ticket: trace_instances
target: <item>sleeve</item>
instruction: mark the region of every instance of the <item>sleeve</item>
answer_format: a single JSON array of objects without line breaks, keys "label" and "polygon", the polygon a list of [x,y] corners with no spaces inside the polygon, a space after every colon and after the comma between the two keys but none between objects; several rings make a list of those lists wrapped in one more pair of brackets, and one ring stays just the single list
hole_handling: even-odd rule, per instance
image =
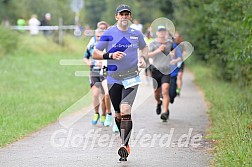
[{"label": "sleeve", "polygon": [[87,46],[87,48],[91,48],[89,47],[95,43],[95,37],[92,37],[89,42]]},{"label": "sleeve", "polygon": [[140,31],[139,36],[139,49],[143,49],[146,45],[146,43],[144,39],[144,36]]},{"label": "sleeve", "polygon": [[83,56],[83,58],[85,58],[89,59],[91,57],[91,53],[90,53],[89,49],[87,49]]},{"label": "sleeve", "polygon": [[148,46],[149,52],[151,52],[155,50],[154,46],[154,42],[152,41]]},{"label": "sleeve", "polygon": [[105,31],[103,35],[100,37],[100,41],[97,42],[96,49],[100,50],[101,51],[105,50],[103,49],[107,50],[108,44],[108,42],[113,40],[113,37],[106,32],[108,31]]},{"label": "sleeve", "polygon": [[90,45],[88,46],[87,47],[86,52],[85,52],[83,57],[89,59],[92,55],[92,53],[91,53],[94,47],[94,45]]}]

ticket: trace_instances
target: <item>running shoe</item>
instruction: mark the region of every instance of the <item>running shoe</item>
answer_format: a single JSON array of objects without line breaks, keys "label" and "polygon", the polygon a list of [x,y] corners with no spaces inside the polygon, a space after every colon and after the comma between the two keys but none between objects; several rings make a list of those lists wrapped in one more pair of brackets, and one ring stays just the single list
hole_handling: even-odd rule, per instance
[{"label": "running shoe", "polygon": [[156,113],[157,115],[161,114],[161,112],[162,100],[158,105],[157,103],[156,109]]},{"label": "running shoe", "polygon": [[125,146],[123,145],[119,148],[118,153],[118,154],[120,157],[119,161],[127,161],[127,158],[130,153],[130,149],[129,145]]},{"label": "running shoe", "polygon": [[112,125],[112,118],[113,120],[112,114],[106,114],[106,119],[104,123],[104,126],[108,127]]},{"label": "running shoe", "polygon": [[170,103],[173,104],[174,102],[174,98],[170,97]]},{"label": "running shoe", "polygon": [[105,115],[103,116],[102,114],[101,119],[101,123],[103,126],[106,119],[106,116]]},{"label": "running shoe", "polygon": [[119,131],[119,130],[116,124],[114,122],[113,128],[113,132],[118,133]]},{"label": "running shoe", "polygon": [[169,110],[166,112],[162,113],[160,118],[165,122],[166,121],[169,119]]},{"label": "running shoe", "polygon": [[177,96],[180,96],[180,89],[178,88],[177,87],[176,92]]},{"label": "running shoe", "polygon": [[93,125],[97,124],[98,121],[100,116],[99,114],[94,114],[92,122]]}]

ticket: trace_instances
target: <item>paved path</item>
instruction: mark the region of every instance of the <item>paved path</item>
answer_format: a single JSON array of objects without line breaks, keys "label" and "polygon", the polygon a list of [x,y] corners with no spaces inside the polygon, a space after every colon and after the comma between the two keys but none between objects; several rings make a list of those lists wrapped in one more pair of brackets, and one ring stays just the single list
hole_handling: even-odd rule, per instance
[{"label": "paved path", "polygon": [[190,166],[194,167],[198,166],[202,167],[209,166],[211,155],[208,153],[209,145],[204,139],[199,137],[204,136],[208,123],[208,119],[206,113],[206,106],[201,95],[193,82],[193,77],[189,72],[185,72],[182,96],[175,99],[175,103],[170,106],[170,120],[165,123],[160,120],[160,116],[156,115],[155,110],[156,103],[155,103],[151,87],[142,84],[138,92],[137,98],[134,104],[133,119],[133,131],[131,139],[131,153],[127,162],[118,162],[117,148],[120,144],[119,135],[112,132],[111,127],[107,128],[100,125],[99,122],[95,127],[90,123],[93,113],[90,112],[69,127],[64,127],[58,121],[55,123],[19,141],[0,149],[0,166],[4,167],[8,166],[12,167],[19,166],[27,167],[40,166],[50,167],[79,166],[150,166]]}]

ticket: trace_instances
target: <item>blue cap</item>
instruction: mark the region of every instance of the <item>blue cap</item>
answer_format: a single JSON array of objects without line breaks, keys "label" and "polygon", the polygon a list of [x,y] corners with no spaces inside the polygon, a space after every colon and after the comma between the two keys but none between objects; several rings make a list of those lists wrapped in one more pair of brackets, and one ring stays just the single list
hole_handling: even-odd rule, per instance
[{"label": "blue cap", "polygon": [[116,8],[116,13],[121,13],[119,12],[127,11],[131,13],[131,9],[128,5],[122,4],[120,5]]}]

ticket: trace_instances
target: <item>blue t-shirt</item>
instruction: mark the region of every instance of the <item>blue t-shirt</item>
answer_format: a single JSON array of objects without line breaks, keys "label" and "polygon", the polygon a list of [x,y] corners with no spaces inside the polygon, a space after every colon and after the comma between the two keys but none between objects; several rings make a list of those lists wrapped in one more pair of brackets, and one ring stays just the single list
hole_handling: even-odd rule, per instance
[{"label": "blue t-shirt", "polygon": [[127,31],[122,31],[117,28],[117,26],[113,26],[104,32],[96,46],[97,49],[102,51],[105,49],[110,53],[115,53],[113,52],[119,51],[123,52],[127,55],[120,60],[113,60],[109,59],[107,63],[108,63],[108,68],[109,70],[107,79],[109,84],[117,83],[121,84],[122,80],[118,80],[112,77],[111,78],[111,74],[118,72],[122,72],[134,69],[137,69],[138,57],[138,49],[143,49],[146,45],[143,34],[139,31],[129,27]]},{"label": "blue t-shirt", "polygon": [[[174,59],[177,59],[178,57],[182,57],[182,51],[179,45],[175,43],[173,43],[173,47],[175,50],[175,55]],[[173,65],[170,66],[171,72],[171,77],[177,76],[179,70],[177,66],[177,64]]]}]

